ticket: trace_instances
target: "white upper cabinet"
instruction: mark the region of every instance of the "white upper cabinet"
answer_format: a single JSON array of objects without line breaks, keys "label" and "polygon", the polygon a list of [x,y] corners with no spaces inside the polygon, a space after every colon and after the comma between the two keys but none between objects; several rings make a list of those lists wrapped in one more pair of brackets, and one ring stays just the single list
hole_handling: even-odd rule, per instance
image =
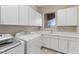
[{"label": "white upper cabinet", "polygon": [[41,14],[34,10],[35,9],[29,8],[29,24],[33,26],[42,26],[42,18]]},{"label": "white upper cabinet", "polygon": [[23,25],[30,26],[28,25],[33,26],[42,26],[42,17],[40,13],[39,13],[35,10],[30,7],[31,6],[23,5],[18,6],[16,5],[2,5],[1,8],[1,24],[4,25]]},{"label": "white upper cabinet", "polygon": [[42,26],[42,17],[40,13],[36,12],[36,16],[35,23],[36,26]]},{"label": "white upper cabinet", "polygon": [[35,25],[35,20],[36,16],[35,12],[37,11],[35,11],[31,8],[29,8],[29,24],[31,25]]},{"label": "white upper cabinet", "polygon": [[66,23],[66,19],[65,21],[66,17],[66,10],[64,9],[62,10],[57,11],[57,25],[65,25]]},{"label": "white upper cabinet", "polygon": [[1,8],[1,24],[13,25],[17,25],[18,23],[18,6],[14,5],[2,5]]},{"label": "white upper cabinet", "polygon": [[67,25],[74,25],[72,26],[77,25],[77,7],[72,7],[74,8],[68,8],[67,11]]},{"label": "white upper cabinet", "polygon": [[25,5],[21,5],[20,7],[19,5],[19,24],[22,25],[29,25],[29,11],[28,13],[29,7]]},{"label": "white upper cabinet", "polygon": [[70,8],[59,10],[57,12],[57,26],[77,26],[77,7],[73,7],[71,8]]}]

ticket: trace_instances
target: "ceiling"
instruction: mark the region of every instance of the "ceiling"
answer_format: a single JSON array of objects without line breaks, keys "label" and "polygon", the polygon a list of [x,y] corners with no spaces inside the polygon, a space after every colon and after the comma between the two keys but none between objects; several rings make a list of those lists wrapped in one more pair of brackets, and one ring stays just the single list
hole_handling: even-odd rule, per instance
[{"label": "ceiling", "polygon": [[48,5],[46,5],[34,5],[37,7],[44,7]]},{"label": "ceiling", "polygon": [[[53,6],[51,7],[59,6],[63,6],[61,5],[34,5],[37,7],[48,7]],[[67,5],[70,6],[77,6],[75,5]],[[65,4],[65,6],[66,6],[66,5]]]}]

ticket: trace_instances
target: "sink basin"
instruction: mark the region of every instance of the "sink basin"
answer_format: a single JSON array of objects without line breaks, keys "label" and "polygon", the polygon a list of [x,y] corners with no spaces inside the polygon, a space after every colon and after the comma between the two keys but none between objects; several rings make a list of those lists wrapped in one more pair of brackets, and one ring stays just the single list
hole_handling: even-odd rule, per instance
[{"label": "sink basin", "polygon": [[18,37],[26,35],[31,34],[30,32],[19,32],[15,34],[15,37]]}]

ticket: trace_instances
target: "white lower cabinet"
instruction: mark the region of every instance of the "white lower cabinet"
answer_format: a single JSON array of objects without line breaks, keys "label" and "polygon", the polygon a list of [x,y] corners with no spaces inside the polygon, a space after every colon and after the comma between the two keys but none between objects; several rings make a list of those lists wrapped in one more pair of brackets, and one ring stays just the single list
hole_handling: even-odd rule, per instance
[{"label": "white lower cabinet", "polygon": [[43,45],[44,47],[52,49],[63,53],[68,53],[68,40],[67,42],[66,38],[58,37],[59,36],[55,36],[51,35],[53,36],[49,35],[44,36],[46,35],[44,35],[43,40]]},{"label": "white lower cabinet", "polygon": [[51,40],[52,39],[45,37],[43,37],[43,44],[42,42],[43,47],[51,48],[51,42],[50,44]]},{"label": "white lower cabinet", "polygon": [[61,39],[63,40],[59,40],[59,45],[58,43],[59,46],[58,52],[59,50],[59,52],[68,53],[68,42],[69,41],[65,40]]},{"label": "white lower cabinet", "polygon": [[79,54],[79,42],[77,41],[69,41],[69,54]]},{"label": "white lower cabinet", "polygon": [[56,50],[58,50],[58,39],[54,38],[52,38],[51,41],[51,49]]},{"label": "white lower cabinet", "polygon": [[43,46],[47,48],[51,48],[50,49],[58,51],[63,53],[74,54],[79,54],[79,41],[76,41],[74,40],[78,40],[78,38],[66,37],[60,36],[48,35],[44,35],[43,40]]},{"label": "white lower cabinet", "polygon": [[57,37],[47,35],[43,37],[43,46],[47,48],[53,49],[54,50],[58,50],[58,42]]}]

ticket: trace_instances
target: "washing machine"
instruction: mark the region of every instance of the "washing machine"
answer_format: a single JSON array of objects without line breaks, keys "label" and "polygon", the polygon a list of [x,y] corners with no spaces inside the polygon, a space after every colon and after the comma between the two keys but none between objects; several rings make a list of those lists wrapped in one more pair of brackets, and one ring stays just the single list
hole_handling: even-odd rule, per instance
[{"label": "washing machine", "polygon": [[0,34],[0,54],[24,54],[24,42],[20,40],[15,38],[10,34]]},{"label": "washing machine", "polygon": [[15,37],[19,39],[24,41],[24,50],[25,54],[40,54],[41,52],[40,47],[41,49],[41,38],[40,34],[32,33],[22,32],[18,32],[20,33],[16,33]]}]

